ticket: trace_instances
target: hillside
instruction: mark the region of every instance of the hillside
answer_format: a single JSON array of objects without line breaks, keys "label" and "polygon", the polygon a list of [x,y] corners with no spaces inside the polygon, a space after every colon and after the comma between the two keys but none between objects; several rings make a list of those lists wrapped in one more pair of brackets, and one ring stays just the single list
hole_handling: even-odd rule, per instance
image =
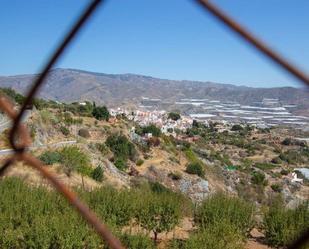
[{"label": "hillside", "polygon": [[[295,238],[308,222],[306,205],[298,205],[308,199],[308,180],[301,172],[306,169],[309,162],[308,144],[293,138],[309,136],[299,130],[278,128],[261,129],[248,126],[216,124],[205,125],[197,122],[176,136],[161,133],[156,127],[151,126],[140,127],[138,123],[122,115],[103,120],[94,119],[91,108],[101,108],[93,106],[85,109],[71,108],[72,111],[63,111],[73,105],[60,105],[32,111],[26,122],[33,139],[32,153],[43,161],[47,168],[55,174],[57,178],[67,185],[79,189],[79,193],[104,220],[114,227],[124,243],[130,248],[180,248],[197,249],[207,244],[206,248],[236,248],[243,249],[276,247],[287,244],[290,240]],[[62,246],[67,237],[69,248],[97,248],[103,245],[85,224],[79,225],[79,219],[58,196],[45,190],[50,188],[47,181],[43,179],[32,169],[19,162],[6,173],[7,180],[0,183],[1,198],[0,202],[4,208],[1,217],[8,222],[0,226],[0,231],[11,233],[13,237],[19,233],[25,236],[17,242],[6,237],[0,240],[0,245],[6,248],[27,246],[34,242],[45,245],[55,245],[54,237]],[[25,204],[14,205],[17,213],[30,203],[35,203],[35,209],[30,209],[20,217],[16,217],[16,222],[22,224],[16,229],[10,229],[11,201]],[[287,218],[281,219],[282,227],[289,226],[288,231],[298,228],[296,232],[277,237],[271,227],[279,222],[272,212],[277,212]],[[1,149],[8,149],[7,130],[1,134]],[[300,177],[299,182],[293,182],[292,172],[297,169]],[[43,231],[32,228],[38,224],[42,224]],[[32,216],[36,216],[36,223],[28,222]],[[62,223],[63,212],[66,220],[74,221]],[[11,177],[19,177],[24,183],[19,182]],[[47,214],[53,219],[51,223],[46,218]],[[209,215],[215,217],[213,221],[207,219]],[[293,215],[293,222],[289,221],[289,215]],[[152,132],[153,136],[148,138],[148,132]],[[8,156],[2,155],[1,162]],[[29,183],[36,188],[28,188]],[[91,234],[91,242],[86,238]],[[287,211],[286,207],[296,209]]]},{"label": "hillside", "polygon": [[[55,174],[56,178],[77,191],[80,196],[111,228],[127,248],[172,249],[180,248],[191,249],[207,248],[222,249],[282,248],[297,237],[308,225],[309,178],[308,173],[309,155],[308,132],[290,127],[263,128],[242,124],[194,121],[187,123],[187,117],[176,113],[162,113],[162,121],[171,124],[188,124],[181,129],[165,129],[152,123],[146,123],[133,113],[110,113],[106,107],[88,103],[59,104],[41,99],[34,102],[35,109],[29,110],[24,120],[29,130],[33,142],[29,152],[43,162],[45,169]],[[0,248],[31,248],[33,244],[41,248],[106,248],[93,231],[68,205],[35,170],[21,162],[16,162],[5,174],[0,184],[0,205],[2,209],[0,216],[0,233],[11,235],[0,237]],[[0,163],[4,162],[11,153],[8,141],[8,128],[5,116],[0,118],[5,125],[0,132]],[[8,95],[18,108],[25,98],[12,90],[4,89],[0,93]]]},{"label": "hillside", "polygon": [[[186,98],[205,98],[223,101],[235,101],[241,104],[251,104],[256,102],[260,102],[263,98],[277,99],[284,104],[294,104],[298,106],[294,112],[303,115],[308,115],[309,103],[308,104],[309,95],[308,91],[291,87],[269,88],[256,88],[208,82],[184,81],[179,81],[155,78],[147,76],[128,74],[113,74],[96,73],[71,69],[54,69],[50,74],[44,86],[41,90],[40,96],[49,99],[65,102],[70,102],[82,100],[94,101],[98,103],[103,103],[109,107],[140,103],[142,97],[155,98],[159,98],[166,101],[171,102]],[[16,75],[18,76],[0,77],[0,87],[11,87],[20,92],[24,93],[36,75]]]}]

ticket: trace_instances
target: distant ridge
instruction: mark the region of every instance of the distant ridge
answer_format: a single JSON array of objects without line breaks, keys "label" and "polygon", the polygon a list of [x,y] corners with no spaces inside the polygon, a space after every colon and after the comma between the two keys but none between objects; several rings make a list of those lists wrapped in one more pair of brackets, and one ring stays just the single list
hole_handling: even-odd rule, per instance
[{"label": "distant ridge", "polygon": [[[277,98],[284,104],[295,104],[299,107],[294,111],[303,114],[309,114],[309,95],[308,90],[291,87],[261,88],[256,88],[244,86],[239,86],[209,82],[202,82],[185,80],[181,81],[155,78],[150,76],[146,76],[127,73],[128,74],[111,74],[92,72],[76,69],[63,69],[60,68],[52,70],[45,84],[41,90],[40,96],[46,98],[66,102],[70,102],[84,100],[95,101],[98,103],[103,103],[109,106],[118,106],[130,104],[138,104],[143,97],[158,98],[168,101],[175,101],[184,98],[205,98],[223,101],[236,101],[242,104],[250,104],[261,101],[264,98]],[[5,76],[0,76],[0,87],[11,87],[20,92],[24,93],[31,83],[37,74]]]}]

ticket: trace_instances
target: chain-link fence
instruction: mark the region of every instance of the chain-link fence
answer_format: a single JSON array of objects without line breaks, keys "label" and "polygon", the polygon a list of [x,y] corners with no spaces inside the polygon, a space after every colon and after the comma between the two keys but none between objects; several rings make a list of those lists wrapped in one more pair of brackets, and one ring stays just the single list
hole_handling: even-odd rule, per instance
[{"label": "chain-link fence", "polygon": [[[85,9],[71,29],[43,68],[39,76],[33,84],[19,112],[15,110],[13,105],[8,99],[3,96],[0,97],[0,109],[13,121],[13,126],[10,132],[10,143],[15,152],[13,156],[6,160],[0,169],[0,176],[2,176],[7,168],[11,166],[16,161],[22,161],[40,172],[77,210],[111,248],[118,249],[124,248],[121,244],[118,238],[114,237],[105,224],[101,222],[95,214],[87,205],[80,201],[75,193],[70,190],[62,183],[49,171],[43,165],[41,161],[25,151],[30,146],[31,142],[30,136],[25,125],[21,122],[26,110],[27,106],[32,103],[33,99],[43,84],[50,70],[64,53],[68,46],[78,34],[86,22],[104,0],[93,0]],[[196,2],[210,14],[211,14],[220,22],[231,29],[231,30],[257,49],[257,51],[263,54],[285,70],[296,77],[304,84],[309,86],[309,77],[303,72],[286,60],[267,46],[243,27],[236,22],[215,5],[207,0],[195,0]],[[305,245],[309,238],[309,229],[288,247],[290,249],[295,249],[300,248]]]}]

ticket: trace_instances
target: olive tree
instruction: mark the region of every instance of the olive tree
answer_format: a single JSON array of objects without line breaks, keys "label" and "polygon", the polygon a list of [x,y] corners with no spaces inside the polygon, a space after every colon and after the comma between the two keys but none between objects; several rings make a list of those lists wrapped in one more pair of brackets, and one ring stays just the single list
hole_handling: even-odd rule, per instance
[{"label": "olive tree", "polygon": [[172,193],[165,193],[167,192],[157,194],[149,192],[142,194],[145,195],[141,198],[140,208],[137,213],[137,221],[141,226],[149,231],[152,231],[154,235],[154,241],[157,242],[158,234],[163,232],[167,232],[171,230],[179,223],[181,216],[181,205],[180,200],[178,196]]}]

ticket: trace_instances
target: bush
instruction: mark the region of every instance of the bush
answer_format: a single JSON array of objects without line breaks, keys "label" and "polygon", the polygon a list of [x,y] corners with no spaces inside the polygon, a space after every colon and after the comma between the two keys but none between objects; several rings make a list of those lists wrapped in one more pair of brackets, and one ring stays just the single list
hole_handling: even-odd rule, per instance
[{"label": "bush", "polygon": [[219,223],[226,224],[230,224],[236,228],[236,230],[240,231],[243,236],[252,228],[253,224],[253,219],[254,207],[250,203],[243,200],[237,197],[230,197],[226,195],[220,193],[212,196],[207,199],[197,208],[195,216],[195,220],[199,225],[201,229],[210,228],[215,225]]},{"label": "bush", "polygon": [[177,244],[174,248],[176,249],[180,248],[187,249],[202,249],[200,248],[207,249],[244,249],[243,236],[239,232],[237,228],[233,224],[226,222],[228,223],[216,223],[194,234],[186,241],[184,243],[183,247],[179,247]]},{"label": "bush", "polygon": [[150,124],[150,125],[142,127],[142,128],[136,130],[137,134],[141,135],[145,135],[146,133],[150,133],[155,137],[159,137],[161,135],[161,131],[160,128],[159,128],[155,125],[154,124]]},{"label": "bush", "polygon": [[105,106],[101,106],[103,107],[94,107],[92,113],[93,117],[94,117],[98,120],[104,120],[108,121],[110,117],[110,114],[108,110]]},{"label": "bush", "polygon": [[96,143],[95,146],[98,151],[102,153],[103,156],[107,154],[108,153],[108,149],[106,145],[103,143]]},{"label": "bush", "polygon": [[41,120],[44,124],[57,124],[58,122],[57,118],[48,110],[44,109],[45,110],[41,110],[39,113]]},{"label": "bush", "polygon": [[231,129],[231,131],[239,131],[243,130],[243,127],[241,125],[235,124],[237,125],[233,125]]},{"label": "bush", "polygon": [[144,162],[144,160],[140,159],[138,159],[136,163],[137,166],[141,166]]},{"label": "bush", "polygon": [[280,172],[281,175],[288,175],[289,173],[289,171],[285,169],[282,169]]},{"label": "bush", "polygon": [[167,193],[171,192],[170,190],[160,183],[158,182],[149,182],[150,189],[152,192],[160,194],[161,193]]},{"label": "bush", "polygon": [[118,169],[122,171],[126,170],[128,166],[127,165],[126,161],[125,160],[121,158],[117,158],[114,163],[114,164]]},{"label": "bush", "polygon": [[267,185],[267,181],[265,177],[265,174],[261,172],[256,171],[252,173],[251,182],[256,185],[262,186],[266,186]]},{"label": "bush", "polygon": [[181,117],[179,113],[171,112],[168,114],[168,119],[171,119],[175,121],[179,120]]},{"label": "bush", "polygon": [[168,178],[169,177],[173,180],[177,180],[175,181],[182,179],[182,175],[178,172],[171,172],[168,174]]},{"label": "bush", "polygon": [[277,248],[286,246],[299,237],[309,226],[309,215],[308,202],[300,205],[295,209],[289,209],[285,208],[283,202],[276,200],[265,214],[264,219],[264,225],[265,233],[268,244]]},{"label": "bush", "polygon": [[186,172],[190,174],[195,174],[201,177],[204,177],[205,173],[203,167],[202,168],[201,164],[197,163],[189,163],[186,168]]},{"label": "bush", "polygon": [[156,147],[160,145],[160,139],[157,137],[152,137],[148,139],[147,144],[149,147],[152,146]]},{"label": "bush", "polygon": [[89,138],[90,136],[90,134],[88,130],[83,128],[84,129],[80,129],[78,132],[78,135],[84,138]]},{"label": "bush", "polygon": [[120,236],[120,239],[123,244],[126,248],[135,249],[154,249],[156,248],[153,242],[149,237],[141,234],[135,235],[134,235],[125,234]]},{"label": "bush", "polygon": [[282,160],[278,157],[276,157],[272,159],[271,162],[271,163],[276,164],[281,164],[282,162]]},{"label": "bush", "polygon": [[104,173],[102,168],[100,165],[98,166],[93,170],[91,175],[93,179],[99,182],[102,182],[104,177]]},{"label": "bush", "polygon": [[46,151],[40,155],[39,158],[45,165],[52,165],[56,163],[60,163],[61,161],[61,156],[59,152],[55,151]]},{"label": "bush", "polygon": [[271,187],[273,191],[277,192],[281,192],[282,190],[282,186],[279,184],[272,184]]},{"label": "bush", "polygon": [[116,158],[120,158],[125,161],[128,159],[134,161],[137,154],[136,150],[133,144],[128,140],[126,136],[122,135],[113,134],[108,137],[105,143],[107,143],[106,144],[114,154],[114,155]]},{"label": "bush", "polygon": [[61,162],[65,168],[66,172],[67,175],[70,176],[72,171],[76,171],[82,174],[90,176],[91,172],[91,168],[89,167],[90,163],[90,159],[89,159],[88,155],[83,152],[76,146],[68,146],[59,151],[61,156]]},{"label": "bush", "polygon": [[282,145],[283,145],[287,146],[292,145],[292,139],[290,138],[286,138],[282,141]]},{"label": "bush", "polygon": [[69,129],[64,126],[62,126],[60,127],[60,131],[61,131],[63,135],[68,136],[70,133]]},{"label": "bush", "polygon": [[272,169],[276,167],[277,166],[271,163],[268,163],[264,162],[262,163],[255,163],[254,167],[258,168],[262,170],[268,170]]}]

